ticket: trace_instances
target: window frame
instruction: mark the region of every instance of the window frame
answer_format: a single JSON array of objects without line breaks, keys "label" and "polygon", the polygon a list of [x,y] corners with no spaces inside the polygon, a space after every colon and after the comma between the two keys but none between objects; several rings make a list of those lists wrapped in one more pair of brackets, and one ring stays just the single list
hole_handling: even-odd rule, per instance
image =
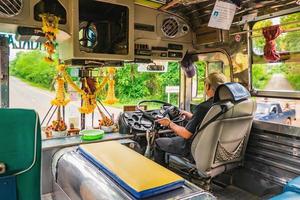
[{"label": "window frame", "polygon": [[300,91],[292,91],[272,90],[261,90],[254,88],[253,83],[253,72],[252,74],[253,68],[253,57],[255,56],[253,50],[252,31],[255,23],[265,20],[283,16],[293,14],[299,12],[300,12],[299,10],[297,11],[290,11],[277,13],[272,15],[268,15],[256,18],[250,22],[247,23],[248,26],[247,37],[249,61],[249,83],[251,95],[255,97],[265,97],[272,98],[293,99],[300,99]]}]

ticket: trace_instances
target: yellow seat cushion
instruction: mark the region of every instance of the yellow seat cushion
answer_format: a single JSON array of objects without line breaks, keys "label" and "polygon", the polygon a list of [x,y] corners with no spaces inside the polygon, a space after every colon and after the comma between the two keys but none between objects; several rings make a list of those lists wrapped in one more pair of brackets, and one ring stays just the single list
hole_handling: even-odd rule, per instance
[{"label": "yellow seat cushion", "polygon": [[171,171],[163,167],[129,148],[115,141],[105,142],[80,145],[79,152],[96,166],[105,172],[124,188],[137,198],[142,198],[152,196],[156,194],[171,190],[182,186],[184,182],[184,179]]}]

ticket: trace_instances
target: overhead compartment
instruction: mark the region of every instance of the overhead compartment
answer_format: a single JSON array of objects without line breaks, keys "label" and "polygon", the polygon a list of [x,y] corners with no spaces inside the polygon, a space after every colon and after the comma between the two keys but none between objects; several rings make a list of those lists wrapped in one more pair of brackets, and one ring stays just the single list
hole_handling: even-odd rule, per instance
[{"label": "overhead compartment", "polygon": [[134,24],[134,2],[126,0],[117,0],[113,1],[105,0],[72,0],[72,6],[70,10],[72,11],[72,20],[71,18],[72,29],[71,33],[72,37],[60,45],[59,49],[60,51],[60,55],[67,64],[76,65],[101,65],[112,64],[116,65],[121,62],[133,60],[134,44],[134,34],[133,30]]},{"label": "overhead compartment", "polygon": [[71,18],[68,11],[71,10],[69,0],[14,0],[10,1],[0,1],[0,31],[3,32],[18,33],[21,28],[20,34],[23,34],[26,39],[30,39],[35,40],[41,36],[41,30],[42,24],[40,14],[45,12],[54,14],[60,17],[59,26],[60,31],[57,37],[58,41],[66,40],[69,36],[70,30],[70,23],[69,19]]}]

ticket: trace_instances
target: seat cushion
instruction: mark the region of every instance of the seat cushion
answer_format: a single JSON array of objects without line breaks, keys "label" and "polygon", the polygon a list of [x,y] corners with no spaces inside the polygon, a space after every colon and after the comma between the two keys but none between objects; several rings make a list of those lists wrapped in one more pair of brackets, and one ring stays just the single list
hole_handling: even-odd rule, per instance
[{"label": "seat cushion", "polygon": [[300,194],[295,192],[288,191],[286,192],[285,192],[281,194],[270,199],[271,200],[299,200],[300,198]]},{"label": "seat cushion", "polygon": [[79,150],[80,153],[98,168],[106,173],[122,187],[137,198],[143,198],[152,196],[181,187],[184,183],[184,179],[167,169],[161,166],[149,159],[141,155],[116,141],[109,141],[111,142],[106,142],[90,144],[80,145]]},{"label": "seat cushion", "polygon": [[[40,188],[41,160],[41,129],[37,113],[33,110],[19,109],[0,109],[0,163],[3,162],[6,166],[6,173],[0,176],[16,176],[17,192],[17,200],[40,200],[41,196]],[[1,196],[4,192],[8,192],[3,186],[0,190],[0,199],[8,199]],[[7,182],[10,186],[13,182]]]},{"label": "seat cushion", "polygon": [[284,191],[291,191],[295,192],[300,193],[300,177],[298,177],[288,182],[284,188]]}]

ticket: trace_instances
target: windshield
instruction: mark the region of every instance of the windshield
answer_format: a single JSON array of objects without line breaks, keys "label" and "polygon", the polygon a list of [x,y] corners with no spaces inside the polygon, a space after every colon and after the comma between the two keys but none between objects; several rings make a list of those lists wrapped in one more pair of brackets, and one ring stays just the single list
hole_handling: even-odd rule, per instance
[{"label": "windshield", "polygon": [[268,104],[258,103],[257,106],[256,114],[268,114],[269,110],[269,106],[270,107]]}]

